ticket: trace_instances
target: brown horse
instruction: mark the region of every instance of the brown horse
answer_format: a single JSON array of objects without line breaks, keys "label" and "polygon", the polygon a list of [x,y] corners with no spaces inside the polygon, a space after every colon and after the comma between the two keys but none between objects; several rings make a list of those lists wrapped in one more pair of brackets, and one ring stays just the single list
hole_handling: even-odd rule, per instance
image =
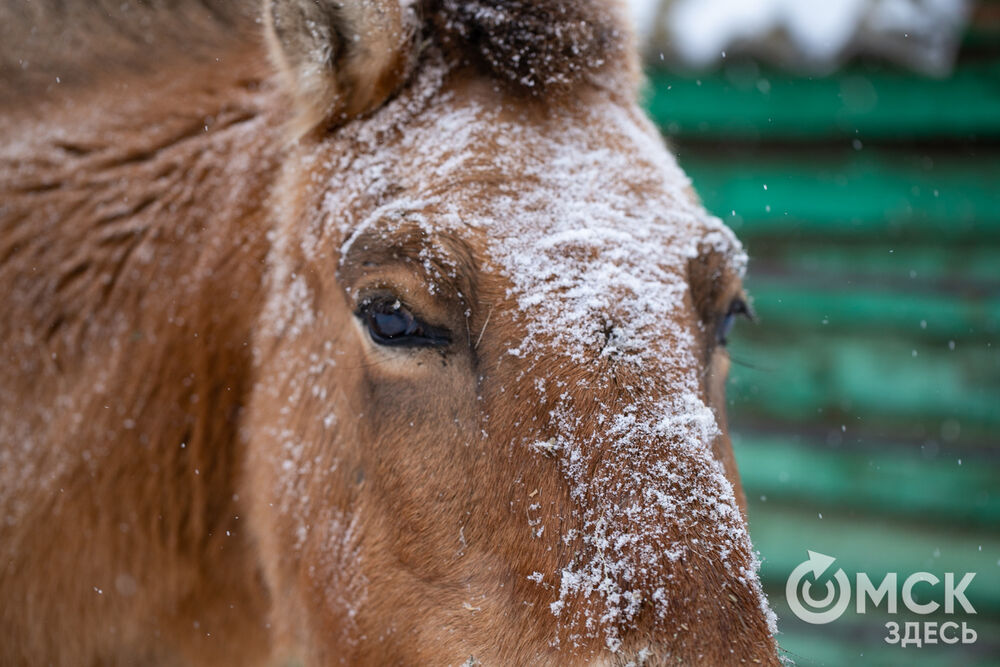
[{"label": "brown horse", "polygon": [[626,23],[612,0],[270,0],[260,13],[223,1],[5,0],[0,7],[0,660],[3,665],[157,664],[777,664],[773,618],[761,591],[725,422],[726,331],[742,310],[743,253],[730,231],[703,211],[661,139],[637,105],[637,69]]}]

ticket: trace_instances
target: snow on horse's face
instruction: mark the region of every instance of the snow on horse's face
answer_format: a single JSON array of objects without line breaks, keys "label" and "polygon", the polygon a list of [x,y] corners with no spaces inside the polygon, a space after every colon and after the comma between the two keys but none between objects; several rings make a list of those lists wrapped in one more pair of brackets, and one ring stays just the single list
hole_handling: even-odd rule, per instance
[{"label": "snow on horse's face", "polygon": [[[435,3],[418,16],[394,1],[380,12],[349,5],[326,17],[312,3],[270,5],[272,49],[298,108],[295,137],[273,208],[278,221],[271,260],[270,297],[256,351],[260,374],[250,413],[252,515],[275,605],[274,622],[285,639],[314,659],[445,664],[473,657],[487,664],[623,662],[638,658],[720,663],[745,658],[774,662],[771,615],[761,594],[725,422],[723,387],[729,362],[721,339],[741,303],[742,250],[730,232],[701,208],[661,139],[636,104],[627,45],[612,9],[580,5]],[[561,65],[543,57],[525,72],[514,68],[558,38],[580,41],[551,52],[583,54]],[[516,54],[500,33],[512,25],[521,31]],[[333,58],[332,73],[317,74],[316,52]],[[361,43],[344,50],[352,25]],[[589,30],[556,30],[560,19]],[[330,20],[337,30],[303,29]]]}]

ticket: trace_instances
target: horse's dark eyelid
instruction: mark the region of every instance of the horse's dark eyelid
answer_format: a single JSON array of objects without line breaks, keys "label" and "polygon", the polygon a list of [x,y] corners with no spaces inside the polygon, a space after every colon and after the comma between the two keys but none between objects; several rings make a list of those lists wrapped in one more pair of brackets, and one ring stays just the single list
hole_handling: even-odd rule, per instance
[{"label": "horse's dark eyelid", "polygon": [[733,303],[730,311],[737,315],[741,315],[752,321],[756,321],[756,314],[751,306],[742,298],[738,298]]},{"label": "horse's dark eyelid", "polygon": [[726,346],[728,342],[728,337],[733,327],[738,316],[743,316],[752,321],[756,321],[756,316],[754,312],[747,302],[741,298],[737,298],[731,302],[729,309],[720,322],[716,334],[716,340],[719,345]]},{"label": "horse's dark eyelid", "polygon": [[[442,347],[451,344],[451,337],[446,330],[430,326],[418,318],[397,299],[384,298],[367,300],[361,303],[355,313],[363,322],[371,338],[376,344],[393,347]],[[400,321],[394,322],[390,320],[393,315],[398,315]],[[391,332],[385,330],[394,326],[395,330]]]}]

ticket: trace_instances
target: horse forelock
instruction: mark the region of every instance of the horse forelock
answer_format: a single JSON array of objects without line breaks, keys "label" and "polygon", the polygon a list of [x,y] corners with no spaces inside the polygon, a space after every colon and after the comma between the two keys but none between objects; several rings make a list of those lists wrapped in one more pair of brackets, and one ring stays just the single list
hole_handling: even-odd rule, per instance
[{"label": "horse forelock", "polygon": [[446,45],[457,45],[467,58],[484,66],[495,76],[522,91],[537,95],[565,92],[578,82],[610,67],[616,70],[615,84],[620,85],[623,78],[632,84],[635,71],[633,37],[621,3],[617,0],[427,0],[424,9]]}]

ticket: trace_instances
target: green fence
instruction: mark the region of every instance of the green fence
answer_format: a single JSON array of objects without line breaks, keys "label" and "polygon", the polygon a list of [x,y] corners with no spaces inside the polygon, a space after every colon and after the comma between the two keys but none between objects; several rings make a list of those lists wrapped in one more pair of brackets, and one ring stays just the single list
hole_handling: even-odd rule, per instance
[{"label": "green fence", "polygon": [[[763,558],[762,578],[780,620],[779,643],[799,665],[1000,665],[1000,341],[1000,38],[980,31],[972,34],[952,77],[932,80],[874,64],[856,64],[825,78],[800,78],[735,62],[712,74],[650,73],[649,110],[668,136],[707,207],[733,227],[752,255],[748,283],[760,322],[737,330],[730,348],[735,362],[729,396],[735,448],[748,496],[752,537]],[[953,616],[849,612],[829,625],[811,625],[797,619],[786,606],[784,587],[790,571],[807,557],[807,549],[834,556],[846,573],[866,572],[877,584],[886,573],[976,573],[966,592],[978,614]],[[978,632],[976,643],[902,648],[885,642],[887,621],[948,621],[965,621]]]}]

